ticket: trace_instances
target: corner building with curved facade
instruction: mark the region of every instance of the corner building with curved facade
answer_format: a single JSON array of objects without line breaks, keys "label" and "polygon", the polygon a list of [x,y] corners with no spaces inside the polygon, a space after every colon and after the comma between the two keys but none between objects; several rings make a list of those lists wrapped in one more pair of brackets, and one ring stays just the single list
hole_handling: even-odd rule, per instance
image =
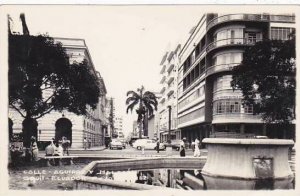
[{"label": "corner building with curved facade", "polygon": [[288,15],[256,14],[214,14],[210,13],[203,16],[184,45],[179,55],[180,63],[178,74],[178,127],[181,131],[181,138],[186,137],[189,142],[193,142],[197,136],[201,139],[205,137],[252,137],[256,135],[265,135],[271,138],[294,138],[295,132],[294,124],[286,130],[281,130],[273,126],[264,124],[260,116],[253,114],[253,107],[243,107],[242,102],[242,92],[237,90],[233,91],[230,83],[232,78],[231,71],[234,66],[238,66],[241,62],[243,57],[243,53],[245,49],[264,39],[274,39],[287,40],[290,34],[295,27],[295,18],[294,14]]}]

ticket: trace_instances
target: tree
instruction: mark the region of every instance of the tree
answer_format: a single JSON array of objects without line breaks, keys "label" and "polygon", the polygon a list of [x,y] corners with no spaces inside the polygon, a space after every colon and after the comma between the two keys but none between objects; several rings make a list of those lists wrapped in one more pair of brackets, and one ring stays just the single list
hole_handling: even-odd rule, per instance
[{"label": "tree", "polygon": [[143,124],[145,117],[147,114],[152,115],[155,109],[156,111],[158,103],[155,94],[149,91],[144,91],[144,87],[142,86],[142,87],[137,89],[137,92],[133,91],[128,91],[127,93],[127,97],[128,97],[126,101],[127,108],[126,113],[133,110],[136,106],[137,107],[136,112],[138,116],[137,119],[138,124],[139,122],[139,138],[141,138]]},{"label": "tree", "polygon": [[23,24],[23,29],[28,32],[22,35],[9,33],[9,99],[9,106],[14,109],[24,118],[23,125],[24,146],[28,147],[31,136],[37,136],[37,119],[54,110],[59,111],[67,110],[78,115],[87,115],[87,105],[94,109],[96,108],[100,94],[100,84],[97,76],[94,71],[90,66],[87,60],[79,63],[75,62],[71,64],[69,58],[61,44],[55,43],[53,38],[45,35],[31,36],[29,34],[28,27],[24,28],[24,21]]},{"label": "tree", "polygon": [[294,36],[289,40],[285,41],[277,40],[267,40],[257,43],[253,46],[246,49],[243,55],[243,62],[238,66],[234,67],[231,85],[234,89],[241,89],[243,96],[243,104],[249,106],[253,105],[254,114],[260,114],[265,122],[269,123],[288,124],[295,118],[295,79],[296,75],[295,54],[295,38]]}]

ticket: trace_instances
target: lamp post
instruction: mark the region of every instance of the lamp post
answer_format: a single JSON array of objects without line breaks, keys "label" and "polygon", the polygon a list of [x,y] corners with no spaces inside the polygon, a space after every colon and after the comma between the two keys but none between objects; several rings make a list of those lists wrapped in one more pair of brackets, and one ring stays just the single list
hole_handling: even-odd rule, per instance
[{"label": "lamp post", "polygon": [[172,108],[169,104],[167,107],[168,107],[169,116],[168,123],[169,121],[168,126],[169,124],[168,131],[168,144],[171,144],[171,112]]}]

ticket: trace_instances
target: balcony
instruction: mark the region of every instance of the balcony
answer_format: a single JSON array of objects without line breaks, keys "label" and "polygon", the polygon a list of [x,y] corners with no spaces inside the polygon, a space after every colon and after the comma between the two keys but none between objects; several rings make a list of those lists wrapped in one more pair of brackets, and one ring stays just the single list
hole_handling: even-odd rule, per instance
[{"label": "balcony", "polygon": [[230,14],[226,15],[223,15],[219,17],[217,17],[208,22],[207,26],[207,30],[208,30],[212,27],[218,24],[230,21],[260,21],[265,22],[263,21],[282,22],[295,22],[295,16],[291,15],[277,15],[259,14]]},{"label": "balcony", "polygon": [[174,64],[172,64],[168,67],[167,71],[169,75],[170,73],[173,69],[174,68]]},{"label": "balcony", "polygon": [[166,87],[163,87],[160,92],[162,95],[165,91]]},{"label": "balcony", "polygon": [[219,17],[217,17],[211,20],[207,25],[207,30],[208,30],[212,27],[216,25],[224,22],[233,21],[269,21],[269,15],[253,14],[229,14],[227,15],[223,15]]},{"label": "balcony", "polygon": [[165,98],[161,98],[159,102],[162,103],[166,102],[165,101]]},{"label": "balcony", "polygon": [[163,84],[165,82],[166,76],[163,76],[160,82],[160,84]]},{"label": "balcony", "polygon": [[210,67],[207,68],[206,73],[207,76],[220,72],[229,71],[231,71],[233,67],[237,66],[238,65],[240,64],[238,63],[232,63],[230,64],[224,64],[214,65]]},{"label": "balcony", "polygon": [[262,41],[262,39],[248,38],[229,38],[227,39],[223,39],[217,40],[209,44],[206,49],[207,53],[216,48],[226,46],[233,46],[237,45],[238,46],[249,45],[253,45],[257,42]]},{"label": "balcony", "polygon": [[174,79],[174,77],[172,75],[171,78],[170,76],[167,82],[169,86]]},{"label": "balcony", "polygon": [[174,90],[172,89],[168,91],[167,96],[170,97],[174,92]]},{"label": "balcony", "polygon": [[225,123],[261,123],[263,122],[260,116],[258,115],[249,114],[241,113],[226,113],[222,114],[213,114],[213,118],[212,123],[214,124],[223,123],[227,124]]},{"label": "balcony", "polygon": [[160,73],[161,74],[163,74],[165,72],[166,66],[167,65],[163,65],[161,70]]}]

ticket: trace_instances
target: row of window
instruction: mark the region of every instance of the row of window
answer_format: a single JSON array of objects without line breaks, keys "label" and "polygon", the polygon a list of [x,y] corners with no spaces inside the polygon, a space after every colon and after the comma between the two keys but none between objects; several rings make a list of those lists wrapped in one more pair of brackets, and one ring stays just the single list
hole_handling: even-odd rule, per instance
[{"label": "row of window", "polygon": [[242,52],[231,52],[227,53],[224,53],[217,55],[212,58],[212,66],[217,65],[228,64],[241,63],[243,54]]},{"label": "row of window", "polygon": [[205,87],[203,84],[203,86],[199,88],[190,95],[183,100],[178,104],[178,108],[181,109],[189,103],[204,95],[205,91]]},{"label": "row of window", "polygon": [[83,124],[84,128],[85,128],[95,131],[95,125],[92,124],[88,122],[84,121],[84,126]]},{"label": "row of window", "polygon": [[183,73],[185,73],[192,65],[200,54],[205,48],[206,47],[205,36],[196,46],[195,44],[195,48],[194,50],[190,55],[185,61],[183,64]]},{"label": "row of window", "polygon": [[196,110],[190,113],[178,118],[178,124],[180,124],[190,121],[192,119],[196,119],[200,117],[203,117],[204,115],[204,107],[201,108]]},{"label": "row of window", "polygon": [[290,39],[290,36],[293,30],[293,28],[286,28],[276,27],[272,27],[271,30],[271,39],[276,40],[286,40]]},{"label": "row of window", "polygon": [[205,61],[204,59],[196,65],[191,71],[183,80],[183,90],[184,90],[189,86],[205,72]]},{"label": "row of window", "polygon": [[[213,114],[228,114],[237,113],[241,113],[241,100],[218,100],[213,103]],[[244,109],[244,113],[249,114],[253,114],[253,106],[245,106]]]},{"label": "row of window", "polygon": [[230,89],[232,89],[231,85],[232,77],[231,75],[224,75],[219,77],[214,80],[213,91],[215,92],[219,90]]},{"label": "row of window", "polygon": [[[245,43],[245,39],[248,44],[251,43],[255,44],[254,43],[262,40],[262,32],[252,32],[248,30],[244,32],[244,28],[228,28],[230,29],[226,29],[216,32],[213,36],[213,41],[219,41],[215,44],[220,45],[229,44],[228,41],[232,44]],[[200,53],[204,50],[206,46],[205,37],[195,46],[195,49],[185,61],[183,64],[183,71],[184,73],[188,70]],[[290,35],[294,29],[292,28],[272,27],[271,30],[271,36],[270,34],[271,39],[282,40],[288,40]]]}]

